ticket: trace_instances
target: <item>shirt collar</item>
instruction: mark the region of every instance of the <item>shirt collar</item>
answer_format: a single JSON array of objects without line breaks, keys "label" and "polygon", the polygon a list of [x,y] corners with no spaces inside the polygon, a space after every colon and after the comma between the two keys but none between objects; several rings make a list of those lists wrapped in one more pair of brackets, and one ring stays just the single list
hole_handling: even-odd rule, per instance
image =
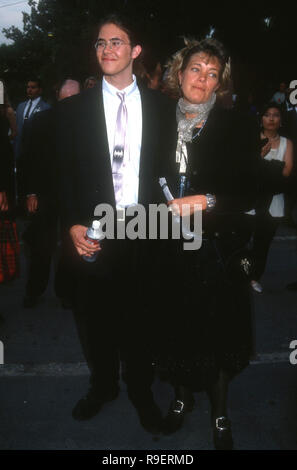
[{"label": "shirt collar", "polygon": [[[32,101],[32,105],[36,104],[40,101],[41,97],[40,95],[39,97],[38,97],[33,100]],[[28,104],[31,100],[30,98],[28,101]]]},{"label": "shirt collar", "polygon": [[103,92],[107,92],[113,95],[114,97],[119,92],[124,93],[125,91],[126,96],[128,96],[135,92],[137,89],[137,83],[135,75],[132,75],[133,82],[127,87],[121,90],[118,89],[106,81],[105,77],[103,77],[102,86]]}]

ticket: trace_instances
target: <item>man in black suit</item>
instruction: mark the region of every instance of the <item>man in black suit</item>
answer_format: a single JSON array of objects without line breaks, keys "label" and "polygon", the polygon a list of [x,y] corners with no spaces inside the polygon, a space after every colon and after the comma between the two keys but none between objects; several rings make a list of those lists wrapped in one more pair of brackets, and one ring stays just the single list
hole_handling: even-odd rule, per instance
[{"label": "man in black suit", "polygon": [[[56,169],[56,153],[54,136],[57,104],[56,106],[37,113],[28,121],[23,140],[23,151],[20,163],[21,185],[21,191],[25,197],[25,205],[31,220],[23,235],[28,251],[28,271],[25,296],[23,302],[24,308],[32,308],[37,304],[39,297],[46,291],[50,275],[51,261],[56,248],[57,240],[58,204],[56,185],[57,176]],[[76,80],[68,79],[62,81],[59,85],[56,98],[58,102],[80,92],[80,84]],[[56,285],[56,293],[63,301],[62,282],[58,281]],[[61,273],[59,272],[59,276],[61,280]]]},{"label": "man in black suit", "polygon": [[[117,221],[124,219],[126,208],[138,203],[147,206],[154,201],[154,189],[157,185],[157,161],[166,150],[167,112],[170,117],[168,100],[158,92],[139,87],[132,72],[133,62],[141,53],[140,43],[127,19],[113,15],[101,21],[97,42],[95,46],[99,65],[103,73],[103,80],[95,87],[70,100],[61,107],[59,128],[62,219],[67,226],[78,255],[76,274],[77,279],[74,300],[74,313],[84,353],[91,371],[91,387],[87,395],[77,403],[73,411],[73,417],[79,420],[88,419],[97,414],[104,403],[117,397],[118,391],[120,357],[124,361],[128,395],[138,412],[141,424],[149,431],[159,431],[161,426],[161,413],[154,401],[152,393],[153,371],[146,328],[150,318],[145,309],[150,297],[149,286],[149,271],[148,240],[106,239],[100,244],[90,245],[85,238],[87,228],[94,218],[94,209],[98,204],[106,203],[116,209]],[[88,263],[81,259],[81,255],[90,255],[99,251],[96,263]],[[119,142],[119,126],[124,132],[124,142]],[[120,173],[121,181],[119,188],[116,178]],[[115,166],[120,160],[120,170]]]}]

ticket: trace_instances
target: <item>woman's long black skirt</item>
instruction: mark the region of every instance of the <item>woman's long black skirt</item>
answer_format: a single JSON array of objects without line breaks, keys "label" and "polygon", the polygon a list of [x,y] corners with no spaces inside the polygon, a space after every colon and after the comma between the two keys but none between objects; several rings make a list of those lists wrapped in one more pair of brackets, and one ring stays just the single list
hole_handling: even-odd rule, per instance
[{"label": "woman's long black skirt", "polygon": [[[182,243],[172,242],[166,257],[164,254],[169,244],[163,246],[162,268],[159,265],[158,288],[158,308],[154,310],[153,331],[152,335],[156,360],[160,370],[173,385],[179,384],[187,386],[197,391],[205,389],[215,382],[221,369],[232,378],[248,365],[252,349],[252,330],[250,290],[248,280],[241,276],[227,272],[226,266],[222,261],[221,245],[218,240],[204,239],[201,249],[194,251],[183,251]],[[235,258],[231,262],[237,263],[239,258]]]}]

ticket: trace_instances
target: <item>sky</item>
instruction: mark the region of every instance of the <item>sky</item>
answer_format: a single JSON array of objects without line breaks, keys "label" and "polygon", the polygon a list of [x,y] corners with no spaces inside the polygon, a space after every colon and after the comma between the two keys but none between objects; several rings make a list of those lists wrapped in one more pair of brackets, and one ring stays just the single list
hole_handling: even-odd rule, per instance
[{"label": "sky", "polygon": [[8,44],[10,43],[5,37],[2,31],[3,28],[7,28],[13,25],[21,29],[22,31],[23,24],[22,20],[23,16],[22,15],[22,11],[30,13],[30,8],[27,1],[9,0],[0,0],[0,44],[4,42]]}]

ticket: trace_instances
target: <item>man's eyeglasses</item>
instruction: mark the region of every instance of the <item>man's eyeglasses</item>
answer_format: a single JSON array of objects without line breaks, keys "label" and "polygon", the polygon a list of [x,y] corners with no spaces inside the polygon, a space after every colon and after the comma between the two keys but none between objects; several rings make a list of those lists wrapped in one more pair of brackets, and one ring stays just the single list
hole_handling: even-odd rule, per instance
[{"label": "man's eyeglasses", "polygon": [[130,45],[130,43],[126,43],[122,40],[118,38],[113,38],[107,41],[106,41],[103,39],[98,39],[95,44],[95,49],[98,50],[104,50],[107,46],[112,50],[117,50],[123,45]]}]

